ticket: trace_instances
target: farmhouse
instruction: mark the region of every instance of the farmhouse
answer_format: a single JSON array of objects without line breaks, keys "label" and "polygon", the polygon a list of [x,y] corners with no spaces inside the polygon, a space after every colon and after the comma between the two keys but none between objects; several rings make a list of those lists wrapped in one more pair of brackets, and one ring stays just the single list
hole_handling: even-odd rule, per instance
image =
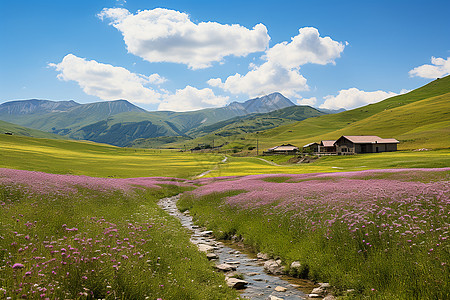
[{"label": "farmhouse", "polygon": [[275,146],[277,147],[270,148],[266,151],[262,153],[265,155],[274,155],[279,154],[290,155],[294,155],[298,153],[299,149],[298,147],[288,144],[287,145]]},{"label": "farmhouse", "polygon": [[337,154],[345,155],[346,154],[365,153],[369,153],[388,152],[397,151],[397,144],[400,142],[397,140],[392,138],[386,139],[381,138],[377,136],[342,136],[333,144],[335,145]]}]

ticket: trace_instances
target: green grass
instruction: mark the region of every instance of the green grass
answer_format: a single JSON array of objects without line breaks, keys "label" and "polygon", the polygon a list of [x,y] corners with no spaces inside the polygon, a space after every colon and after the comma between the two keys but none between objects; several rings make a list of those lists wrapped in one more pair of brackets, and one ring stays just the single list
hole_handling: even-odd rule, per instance
[{"label": "green grass", "polygon": [[[422,148],[428,148],[437,149],[450,147],[450,76],[447,76],[408,93],[390,98],[374,104],[336,114],[314,117],[288,125],[283,125],[272,129],[259,132],[258,136],[260,149],[266,149],[278,145],[288,143],[301,147],[309,143],[324,140],[335,140],[344,135],[375,135],[385,138],[395,138],[400,141],[399,150],[412,150]],[[217,144],[240,142],[245,150],[250,146],[256,146],[256,133],[244,133],[225,137],[207,136],[192,140],[192,144],[210,142],[214,137]],[[230,148],[226,145],[224,149]],[[252,154],[256,154],[255,149]]]},{"label": "green grass", "polygon": [[[314,162],[306,164],[296,164],[275,166],[262,161],[254,157],[229,157],[227,164],[220,164],[219,168],[209,173],[208,177],[243,175],[266,174],[292,174],[330,172],[353,171],[373,169],[406,168],[438,168],[450,166],[450,150],[444,148],[443,150],[427,151],[403,151],[345,156],[330,156],[322,157]],[[262,158],[269,160],[273,159],[277,164],[286,161],[287,157],[283,156],[277,157],[267,156]]]},{"label": "green grass", "polygon": [[0,135],[0,167],[23,170],[40,171],[58,174],[66,174],[83,175],[99,177],[138,177],[161,176],[188,178],[214,167],[223,157],[219,155],[187,153],[166,150],[150,150],[122,148],[88,142],[83,142],[43,139],[38,139],[16,136]]},{"label": "green grass", "polygon": [[29,128],[14,124],[6,122],[0,120],[0,134],[2,135],[7,132],[12,134],[15,135],[33,137],[39,138],[58,139],[67,139],[67,138],[54,134],[34,129]]},{"label": "green grass", "polygon": [[[349,180],[365,180],[355,185],[361,188],[356,190],[341,188],[350,182],[344,177],[299,177],[303,180],[289,180],[287,176],[264,177],[259,179],[240,178],[227,181],[217,181],[217,188],[212,181],[206,187],[210,194],[200,196],[185,194],[178,204],[181,210],[189,210],[197,224],[207,226],[216,236],[226,239],[235,236],[241,237],[244,243],[258,252],[268,253],[273,257],[280,257],[287,267],[293,261],[300,261],[302,268],[299,273],[294,270],[293,274],[322,282],[330,282],[336,289],[337,295],[343,295],[347,289],[355,289],[355,294],[343,299],[448,299],[450,293],[448,261],[449,257],[448,242],[448,209],[445,205],[449,191],[445,189],[440,190],[438,184],[448,182],[449,171],[434,172],[408,171],[410,172],[362,174]],[[297,194],[302,194],[297,198],[289,192],[283,194],[283,189],[299,181]],[[416,186],[416,182],[437,183],[436,187],[422,190]],[[280,198],[267,201],[265,197],[271,189]],[[394,186],[401,186],[402,192],[396,195],[397,189],[388,187],[394,181],[400,182]],[[246,194],[241,190],[233,190],[242,186],[251,192]],[[238,182],[245,179],[250,181],[244,184]],[[256,195],[261,189],[261,196]],[[309,191],[303,195],[305,188]]]},{"label": "green grass", "polygon": [[61,299],[150,299],[236,299],[236,293],[227,287],[223,275],[216,273],[204,254],[190,243],[188,233],[175,218],[170,216],[156,205],[156,200],[180,191],[176,189],[145,190],[125,193],[118,191],[100,191],[80,189],[75,193],[71,192],[40,194],[22,186],[0,186],[0,233],[0,290],[4,299],[36,299],[40,298]]}]

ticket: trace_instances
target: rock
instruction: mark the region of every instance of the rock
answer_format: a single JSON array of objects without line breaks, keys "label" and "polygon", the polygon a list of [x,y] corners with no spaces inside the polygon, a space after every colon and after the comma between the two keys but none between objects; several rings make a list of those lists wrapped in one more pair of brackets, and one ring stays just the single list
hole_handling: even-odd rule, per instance
[{"label": "rock", "polygon": [[[264,264],[264,270],[269,273],[272,274],[276,275],[280,275],[284,273],[283,266],[280,264],[281,262],[280,260],[276,261],[272,259],[267,261]],[[278,263],[279,261],[280,263]]]},{"label": "rock", "polygon": [[246,287],[248,283],[247,281],[235,278],[227,278],[226,281],[228,286],[235,289],[241,289],[246,288]]},{"label": "rock", "polygon": [[198,244],[197,246],[199,250],[200,251],[208,253],[209,252],[211,252],[216,248],[210,245],[204,244]]},{"label": "rock", "polygon": [[236,266],[231,265],[227,264],[220,264],[215,266],[219,271],[227,272],[231,271],[235,271],[237,269]]},{"label": "rock", "polygon": [[328,283],[318,283],[321,288],[326,289],[331,287],[332,286]]},{"label": "rock", "polygon": [[263,281],[263,279],[261,278],[255,278],[252,280],[257,281]]},{"label": "rock", "polygon": [[269,260],[270,258],[271,257],[267,254],[263,253],[258,253],[257,256],[258,259]]},{"label": "rock", "polygon": [[240,264],[240,262],[238,261],[229,261],[225,262],[225,264],[236,265],[236,264]]},{"label": "rock", "polygon": [[295,261],[291,263],[290,268],[291,269],[297,269],[301,268],[301,265],[299,261]]},{"label": "rock", "polygon": [[319,288],[314,288],[311,292],[311,294],[314,294],[323,295],[321,296],[325,295],[326,291],[326,290],[321,287],[317,287]]},{"label": "rock", "polygon": [[260,274],[256,272],[251,272],[246,274],[248,275],[246,276],[256,276]]},{"label": "rock", "polygon": [[211,236],[213,232],[214,231],[202,231],[204,232],[200,232],[199,235],[202,236]]},{"label": "rock", "polygon": [[280,292],[286,292],[287,290],[287,288],[281,286],[277,286],[275,289],[275,291]]},{"label": "rock", "polygon": [[324,300],[336,300],[336,299],[332,294],[328,294],[325,298],[322,299]]},{"label": "rock", "polygon": [[271,300],[283,300],[283,298],[280,298],[276,296],[272,295],[271,295],[266,299]]},{"label": "rock", "polygon": [[308,297],[311,298],[322,298],[320,295],[316,294],[309,294]]},{"label": "rock", "polygon": [[214,259],[218,259],[218,255],[214,253],[207,253],[206,255],[209,260]]}]

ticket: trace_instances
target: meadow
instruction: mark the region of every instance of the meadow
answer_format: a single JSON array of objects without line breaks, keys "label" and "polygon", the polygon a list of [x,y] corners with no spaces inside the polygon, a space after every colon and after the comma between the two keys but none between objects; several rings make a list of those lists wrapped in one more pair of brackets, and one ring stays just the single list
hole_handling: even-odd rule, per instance
[{"label": "meadow", "polygon": [[223,159],[222,155],[194,153],[183,153],[172,150],[156,150],[121,148],[98,143],[63,140],[41,139],[17,136],[11,136],[0,134],[0,167],[6,168],[37,171],[59,174],[69,174],[99,177],[112,177],[116,178],[162,176],[188,178],[212,168]]},{"label": "meadow", "polygon": [[209,177],[231,176],[238,175],[275,174],[299,174],[306,173],[356,171],[374,169],[401,168],[442,168],[450,165],[450,149],[443,149],[432,151],[403,151],[379,153],[359,155],[343,156],[331,156],[323,157],[311,163],[303,164],[288,164],[286,163],[290,156],[261,156],[259,157],[280,165],[272,165],[255,157],[229,157],[226,164],[219,164],[218,168],[207,175]]},{"label": "meadow", "polygon": [[198,223],[214,231],[215,235],[225,239],[238,235],[256,251],[268,253],[274,257],[280,257],[287,267],[292,261],[300,261],[302,267],[292,275],[330,282],[337,290],[337,295],[343,295],[348,288],[356,291],[348,298],[389,299],[448,299],[450,295],[449,275],[450,247],[448,243],[450,191],[449,179],[450,168],[437,169],[414,169],[374,170],[321,174],[294,174],[237,176],[199,179],[201,186],[195,190],[184,194],[179,205],[180,210],[188,209]]},{"label": "meadow", "polygon": [[157,206],[156,200],[193,188],[192,184],[173,178],[115,179],[51,174],[5,169],[0,169],[0,297],[4,299],[206,299],[236,299],[236,293],[226,286],[223,275],[214,272],[206,256],[190,243],[188,234],[175,219],[169,216]]}]

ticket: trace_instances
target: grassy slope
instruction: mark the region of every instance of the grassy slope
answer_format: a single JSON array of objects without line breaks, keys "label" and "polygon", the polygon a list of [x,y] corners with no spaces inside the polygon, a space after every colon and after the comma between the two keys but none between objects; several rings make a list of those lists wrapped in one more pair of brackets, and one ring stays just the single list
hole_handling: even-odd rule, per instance
[{"label": "grassy slope", "polygon": [[[258,133],[260,149],[269,148],[282,143],[290,143],[298,146],[302,146],[311,142],[329,139],[336,139],[342,135],[377,135],[385,138],[394,137],[401,141],[398,149],[437,148],[448,148],[450,131],[450,76],[436,80],[422,87],[405,94],[393,97],[377,103],[341,113],[310,118],[296,123],[282,126]],[[240,146],[244,148],[250,145],[256,146],[256,134],[246,133],[223,138],[215,136],[216,144],[222,144],[227,142],[232,145]],[[192,140],[191,144],[210,142],[213,137],[208,135],[197,140]],[[174,144],[175,147],[180,145]]]},{"label": "grassy slope", "polygon": [[0,121],[0,134],[2,134],[6,132],[10,132],[14,134],[15,135],[33,137],[39,138],[58,139],[66,139],[66,138],[55,134],[49,133],[34,129],[29,128],[14,124],[2,121]]},{"label": "grassy slope", "polygon": [[304,120],[293,125],[283,126],[264,132],[261,136],[262,147],[267,147],[284,142],[289,142],[301,146],[310,142],[325,139],[336,139],[342,135],[378,135],[386,138],[393,137],[402,141],[398,149],[413,149],[422,147],[443,148],[449,147],[449,136],[450,128],[447,123],[450,119],[450,76],[434,81],[409,93],[390,98],[383,101],[360,108],[332,115],[328,115]]},{"label": "grassy slope", "polygon": [[[229,157],[227,164],[220,164],[218,169],[213,171],[207,175],[208,177],[261,174],[280,174],[284,173],[289,174],[328,172],[355,171],[373,169],[406,168],[435,168],[448,167],[450,164],[450,150],[445,149],[433,151],[404,151],[347,156],[334,156],[324,157],[315,162],[307,164],[299,164],[283,165],[277,166],[269,164],[254,157]],[[272,157],[263,157],[267,160],[272,160]]]},{"label": "grassy slope", "polygon": [[200,173],[213,167],[223,157],[203,154],[182,153],[171,151],[128,149],[93,143],[44,139],[37,139],[25,137],[0,135],[0,167],[7,168],[47,172],[51,173],[84,175],[100,177],[137,177],[160,176],[181,177],[186,178]]}]

